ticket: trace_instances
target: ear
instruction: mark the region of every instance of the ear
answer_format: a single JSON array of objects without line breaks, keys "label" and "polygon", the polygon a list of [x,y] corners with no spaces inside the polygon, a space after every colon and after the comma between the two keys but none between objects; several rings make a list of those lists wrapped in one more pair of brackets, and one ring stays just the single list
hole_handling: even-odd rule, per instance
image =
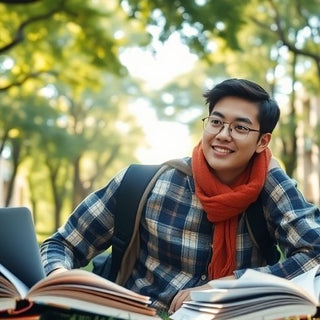
[{"label": "ear", "polygon": [[264,133],[260,138],[257,144],[256,153],[260,153],[265,150],[268,146],[270,142],[271,138],[271,133]]}]

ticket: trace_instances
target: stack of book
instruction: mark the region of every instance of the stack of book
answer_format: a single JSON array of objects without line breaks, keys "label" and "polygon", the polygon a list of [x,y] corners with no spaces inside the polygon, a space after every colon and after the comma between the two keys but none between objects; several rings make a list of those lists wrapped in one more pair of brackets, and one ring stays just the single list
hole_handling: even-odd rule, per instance
[{"label": "stack of book", "polygon": [[101,316],[109,317],[113,319],[148,320],[160,319],[156,314],[156,310],[150,307],[151,302],[149,297],[138,294],[88,271],[76,269],[51,275],[39,281],[33,286],[29,288],[4,266],[0,264],[0,318],[19,319],[50,319],[47,317],[55,311],[57,316],[60,314],[63,320],[63,314],[80,313],[82,312],[89,317],[83,319],[90,319],[89,315],[92,314],[96,315],[94,319],[99,320],[105,319]]},{"label": "stack of book", "polygon": [[316,314],[319,306],[320,288],[320,277],[317,275],[319,267],[315,267],[309,271],[291,280],[285,279],[268,274],[249,269],[245,272],[243,276],[236,280],[214,280],[210,282],[212,289],[190,291],[191,301],[184,302],[183,306],[172,315],[169,319],[176,320],[210,320],[214,319],[225,320],[250,320],[297,319],[309,319]]}]

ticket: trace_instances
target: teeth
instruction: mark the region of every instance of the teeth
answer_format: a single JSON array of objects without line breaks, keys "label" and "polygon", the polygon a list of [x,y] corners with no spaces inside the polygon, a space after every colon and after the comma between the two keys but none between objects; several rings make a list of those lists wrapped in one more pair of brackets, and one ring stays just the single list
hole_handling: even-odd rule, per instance
[{"label": "teeth", "polygon": [[215,150],[222,153],[229,153],[232,152],[228,149],[223,148],[219,147],[214,147]]}]

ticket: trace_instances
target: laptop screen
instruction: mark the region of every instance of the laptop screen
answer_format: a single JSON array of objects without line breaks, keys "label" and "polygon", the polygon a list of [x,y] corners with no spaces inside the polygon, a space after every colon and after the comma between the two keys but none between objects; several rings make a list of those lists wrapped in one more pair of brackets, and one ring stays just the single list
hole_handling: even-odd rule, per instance
[{"label": "laptop screen", "polygon": [[38,281],[45,277],[43,266],[41,261],[39,247],[36,236],[35,230],[31,213],[29,209],[25,207],[10,207],[6,208],[0,208],[0,264],[4,265],[10,271],[30,288]]}]

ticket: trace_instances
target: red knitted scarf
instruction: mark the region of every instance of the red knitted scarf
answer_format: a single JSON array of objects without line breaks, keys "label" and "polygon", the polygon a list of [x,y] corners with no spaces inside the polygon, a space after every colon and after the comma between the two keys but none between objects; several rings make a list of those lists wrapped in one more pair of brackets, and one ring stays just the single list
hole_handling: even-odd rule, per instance
[{"label": "red knitted scarf", "polygon": [[240,175],[232,186],[225,185],[215,176],[212,170],[209,166],[204,156],[201,142],[193,149],[192,162],[192,169],[195,182],[195,192],[201,203],[207,215],[209,221],[214,222],[214,230],[212,246],[213,252],[212,258],[208,268],[208,272],[210,279],[214,279],[229,275],[235,270],[236,261],[236,240],[238,220],[238,215],[244,212],[248,206],[258,198],[264,184],[269,162],[271,158],[271,153],[268,148],[264,151],[255,155],[245,171]]}]

